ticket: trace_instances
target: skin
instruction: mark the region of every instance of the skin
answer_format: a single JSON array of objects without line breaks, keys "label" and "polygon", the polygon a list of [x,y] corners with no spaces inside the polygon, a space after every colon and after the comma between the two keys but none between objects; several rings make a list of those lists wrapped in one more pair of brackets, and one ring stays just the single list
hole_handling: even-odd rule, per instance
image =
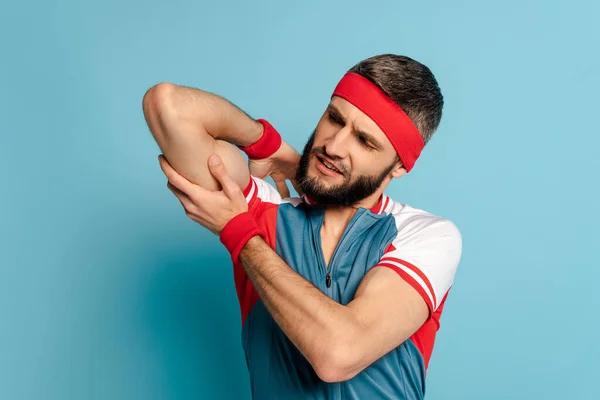
[{"label": "skin", "polygon": [[[240,260],[265,306],[281,328],[311,364],[320,378],[327,382],[338,382],[350,379],[372,363],[407,340],[429,317],[429,309],[419,293],[389,268],[373,268],[363,278],[352,301],[346,307],[331,299],[290,268],[259,236],[254,236],[245,246],[240,254]],[[241,173],[232,174],[230,164],[240,169],[245,167],[232,152],[210,147],[202,158],[187,151],[186,156],[200,162],[204,158],[206,169],[198,173],[196,162],[192,167],[177,152],[196,135],[219,131],[217,127],[201,132],[201,121],[181,129],[174,115],[158,117],[162,114],[171,114],[170,107],[176,107],[180,117],[184,106],[169,99],[166,103],[143,104],[149,126],[159,145],[167,157],[159,156],[160,167],[168,179],[168,186],[184,207],[187,216],[218,235],[233,217],[248,210],[242,190],[248,182],[246,173],[252,172],[252,164]],[[320,168],[317,156],[312,154],[306,174],[325,189],[333,189],[338,185],[353,181],[362,175],[377,175],[394,162],[395,152],[387,137],[371,119],[347,101],[334,97],[317,125],[314,146],[324,148],[327,156],[345,174],[333,177]],[[350,207],[327,207],[321,234],[327,264],[348,223],[359,207],[373,207],[391,180],[403,176],[406,171],[398,162],[374,193]],[[294,179],[299,156],[295,151],[282,147],[274,155],[258,164],[264,176],[275,174],[279,180],[278,187],[282,192],[281,180]],[[257,128],[247,116],[239,115],[238,124],[245,124],[248,131]],[[176,163],[186,170],[191,179],[179,170]],[[261,133],[259,128],[251,140],[257,140]],[[371,138],[365,142],[360,132],[366,133]],[[206,143],[220,136],[203,137]],[[187,92],[187,98],[195,95],[202,97],[199,93]],[[234,135],[228,139],[235,143],[239,138]],[[198,181],[211,183],[208,188]],[[162,120],[170,123],[155,123]]]},{"label": "skin", "polygon": [[242,154],[234,145],[247,146],[259,140],[263,133],[263,126],[223,98],[201,90],[176,85],[169,83],[160,83],[147,91],[143,99],[143,111],[148,126],[162,153],[173,167],[189,181],[209,190],[220,190],[219,182],[209,173],[207,161],[210,154],[217,154],[222,158],[231,177],[242,189],[248,185],[250,174],[260,178],[271,176],[282,194],[289,194],[284,180],[294,176],[300,156],[291,146],[284,142],[278,151],[268,159],[253,161],[247,164]]}]

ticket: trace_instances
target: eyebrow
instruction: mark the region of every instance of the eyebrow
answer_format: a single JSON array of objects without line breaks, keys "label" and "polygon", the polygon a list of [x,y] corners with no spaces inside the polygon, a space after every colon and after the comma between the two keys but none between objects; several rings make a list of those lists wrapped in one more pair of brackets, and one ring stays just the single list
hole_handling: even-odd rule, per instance
[{"label": "eyebrow", "polygon": [[[382,148],[381,144],[376,140],[374,136],[362,130],[358,130],[353,128],[353,132],[358,135],[362,136],[374,147],[378,150]],[[330,113],[340,119],[342,123],[346,123],[345,119],[342,115],[340,111],[334,105],[330,104],[328,107]]]}]

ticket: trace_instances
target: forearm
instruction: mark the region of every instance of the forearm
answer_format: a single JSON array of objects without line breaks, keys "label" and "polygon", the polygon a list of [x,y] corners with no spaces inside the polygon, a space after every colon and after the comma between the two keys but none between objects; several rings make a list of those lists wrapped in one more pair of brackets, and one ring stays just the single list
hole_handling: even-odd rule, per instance
[{"label": "forearm", "polygon": [[167,83],[162,83],[151,88],[144,97],[143,109],[146,120],[152,134],[170,164],[182,175],[192,182],[209,189],[218,189],[218,185],[208,171],[207,160],[212,153],[220,154],[232,178],[243,187],[248,182],[248,172],[243,157],[233,145],[248,146],[261,138],[263,126],[228,101],[216,95],[199,90]]},{"label": "forearm", "polygon": [[[155,86],[148,91],[145,97],[155,96],[160,104],[163,113],[166,118],[164,122],[166,128],[164,134],[168,135],[174,133],[181,122],[185,122],[192,126],[197,127],[200,133],[209,134],[212,138],[226,141],[239,146],[247,146],[257,141],[262,136],[262,125],[253,119],[229,101],[217,95],[198,89],[166,83],[162,83]],[[149,112],[156,112],[150,103]]]},{"label": "forearm", "polygon": [[318,289],[290,268],[258,235],[248,242],[240,254],[240,260],[265,306],[281,328],[312,365],[320,376],[327,375],[329,370],[335,370],[338,365],[346,365],[344,344],[349,342],[355,334],[356,323],[350,310],[326,296]]}]

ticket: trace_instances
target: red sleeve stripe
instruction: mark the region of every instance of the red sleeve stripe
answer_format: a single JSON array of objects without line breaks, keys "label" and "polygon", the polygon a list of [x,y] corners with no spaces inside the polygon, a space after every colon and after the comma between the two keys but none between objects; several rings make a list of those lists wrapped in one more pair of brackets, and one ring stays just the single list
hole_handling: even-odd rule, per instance
[{"label": "red sleeve stripe", "polygon": [[413,265],[405,261],[395,258],[389,257],[385,257],[380,260],[380,263],[389,263],[398,267],[404,270],[408,273],[414,276],[415,280],[416,280],[422,284],[424,290],[428,293],[432,303],[435,307],[437,304],[437,300],[432,286],[429,280],[422,271]]},{"label": "red sleeve stripe", "polygon": [[381,214],[382,210],[383,212],[383,208],[385,201],[385,195],[382,194],[380,201],[378,211],[377,209],[377,214]]},{"label": "red sleeve stripe", "polygon": [[422,284],[416,280],[414,276],[407,272],[403,269],[397,266],[390,263],[385,262],[381,262],[375,266],[378,267],[385,267],[393,270],[403,279],[415,289],[421,296],[424,300],[428,306],[430,310],[430,315],[434,313],[435,307],[431,300],[431,296],[429,294],[424,288]]},{"label": "red sleeve stripe", "polygon": [[389,197],[386,196],[385,201],[385,203],[381,211],[382,212],[384,212],[386,209],[388,205],[390,200]]},{"label": "red sleeve stripe", "polygon": [[249,184],[243,192],[243,193],[245,195],[246,201],[249,205],[253,198],[257,196],[257,185],[252,177],[250,178],[250,182]]},{"label": "red sleeve stripe", "polygon": [[246,186],[243,190],[243,195],[246,196],[247,196],[252,188],[253,182],[253,180],[251,176],[250,175],[249,180]]}]

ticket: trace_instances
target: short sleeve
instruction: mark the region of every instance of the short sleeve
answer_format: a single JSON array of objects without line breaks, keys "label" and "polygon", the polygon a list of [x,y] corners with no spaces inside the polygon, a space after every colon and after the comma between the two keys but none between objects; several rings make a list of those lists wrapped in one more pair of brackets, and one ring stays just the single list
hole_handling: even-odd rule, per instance
[{"label": "short sleeve", "polygon": [[243,193],[248,204],[250,210],[254,209],[259,203],[281,204],[282,200],[281,196],[275,187],[264,180],[253,176],[251,176],[250,181]]},{"label": "short sleeve", "polygon": [[462,249],[462,240],[460,232],[451,221],[435,216],[429,215],[413,219],[409,222],[401,226],[395,239],[388,247],[379,262],[376,266],[386,267],[395,271],[421,295],[429,307],[432,314],[436,311],[453,283],[455,274],[460,260]]}]

